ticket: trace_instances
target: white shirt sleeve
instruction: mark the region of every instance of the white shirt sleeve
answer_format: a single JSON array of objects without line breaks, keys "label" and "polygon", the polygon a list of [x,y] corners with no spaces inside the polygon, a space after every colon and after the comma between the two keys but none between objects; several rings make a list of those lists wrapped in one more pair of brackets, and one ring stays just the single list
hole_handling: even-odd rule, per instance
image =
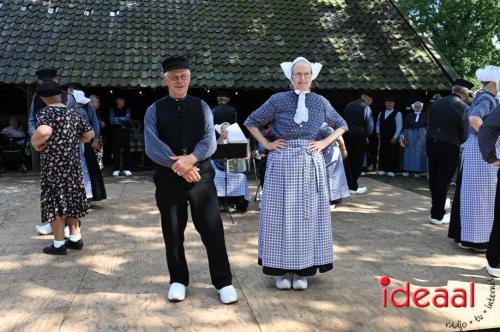
[{"label": "white shirt sleeve", "polygon": [[394,135],[393,138],[398,139],[399,136],[403,128],[403,125],[402,116],[401,112],[397,112],[395,119],[396,123],[396,130]]},{"label": "white shirt sleeve", "polygon": [[384,111],[380,112],[377,118],[376,125],[376,134],[379,135],[380,133],[380,120],[381,116],[386,112]]}]

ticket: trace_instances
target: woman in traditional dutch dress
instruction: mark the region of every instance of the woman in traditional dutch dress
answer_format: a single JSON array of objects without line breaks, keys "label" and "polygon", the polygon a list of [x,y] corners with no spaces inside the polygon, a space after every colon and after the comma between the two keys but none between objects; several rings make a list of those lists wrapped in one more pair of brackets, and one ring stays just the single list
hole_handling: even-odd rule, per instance
[{"label": "woman in traditional dutch dress", "polygon": [[409,114],[406,119],[404,127],[404,142],[405,146],[403,160],[403,176],[409,176],[411,172],[415,177],[419,177],[421,173],[425,173],[427,169],[426,142],[426,128],[428,124],[427,115],[422,113],[423,103],[419,101],[417,101],[411,105],[414,113]]},{"label": "woman in traditional dutch dress", "polygon": [[[331,217],[329,209],[329,195],[324,157],[321,152],[343,134],[347,129],[347,124],[325,98],[309,90],[312,82],[318,75],[322,65],[318,63],[311,63],[304,58],[300,57],[291,62],[281,63],[284,74],[293,84],[292,90],[272,95],[267,101],[246,119],[245,124],[252,135],[269,151],[260,216],[259,229],[258,258],[265,274],[277,276],[276,287],[280,289],[306,289],[308,285],[307,277],[313,275],[318,271],[325,272],[333,268],[333,250]],[[325,139],[315,141],[323,121],[336,130]],[[264,137],[258,127],[270,124],[271,131],[276,140],[271,143]]]},{"label": "woman in traditional dutch dress", "polygon": [[494,207],[498,167],[483,161],[479,148],[477,135],[483,121],[498,105],[498,101],[495,97],[498,91],[498,82],[500,78],[500,67],[488,66],[475,72],[477,79],[482,82],[483,88],[476,94],[468,115],[469,125],[469,135],[464,147],[462,158],[462,168],[461,179],[457,185],[454,202],[452,208],[449,234],[462,249],[472,249],[483,252],[487,249],[494,218]]},{"label": "woman in traditional dutch dress", "polygon": [[[98,201],[106,199],[106,192],[104,183],[96,154],[93,148],[93,143],[80,144],[80,156],[84,186],[85,188],[87,200]],[[86,121],[92,126],[98,141],[100,134],[100,125],[95,111],[89,103],[91,100],[85,96],[84,92],[80,90],[74,90],[73,93],[76,102],[75,107],[85,121]]]}]

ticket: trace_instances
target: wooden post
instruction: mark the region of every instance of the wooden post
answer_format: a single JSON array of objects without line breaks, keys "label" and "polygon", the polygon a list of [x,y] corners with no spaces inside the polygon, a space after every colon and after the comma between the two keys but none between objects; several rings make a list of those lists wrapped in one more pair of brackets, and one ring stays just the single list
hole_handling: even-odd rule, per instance
[{"label": "wooden post", "polygon": [[31,102],[34,92],[34,87],[31,85],[24,85],[26,86],[21,86],[19,87],[25,95],[26,109],[26,111],[29,118],[29,114],[31,103]]},{"label": "wooden post", "polygon": [[[34,86],[32,85],[26,85],[24,86],[20,86],[21,91],[22,90],[26,97],[25,101],[26,103],[26,111],[29,121],[31,103],[34,92]],[[39,155],[30,145],[31,157],[31,162],[32,170],[36,172],[40,171],[40,164]]]}]

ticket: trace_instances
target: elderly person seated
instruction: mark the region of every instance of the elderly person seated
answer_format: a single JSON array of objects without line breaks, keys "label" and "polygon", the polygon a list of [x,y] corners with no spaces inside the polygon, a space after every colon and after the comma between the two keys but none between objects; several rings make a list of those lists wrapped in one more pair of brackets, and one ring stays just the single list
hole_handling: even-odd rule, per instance
[{"label": "elderly person seated", "polygon": [[25,160],[26,155],[25,154],[26,135],[20,127],[18,119],[15,117],[10,117],[9,122],[10,125],[4,128],[0,132],[0,173],[5,172],[6,163],[12,162],[16,162],[22,172],[27,172],[27,164]]},{"label": "elderly person seated", "polygon": [[[242,173],[231,172],[231,166],[233,166],[236,161],[237,164],[237,159],[231,159],[228,161],[229,167],[229,171],[226,171],[226,165],[225,160],[221,159],[212,160],[212,166],[215,171],[215,179],[214,179],[220,203],[224,210],[231,212],[246,212],[249,204],[250,196],[248,183],[246,175]],[[217,144],[223,144],[227,140],[228,134],[227,128],[230,123],[223,123],[221,127],[221,132],[217,140]],[[226,192],[226,176],[227,178],[227,195]],[[226,195],[227,199],[228,206],[226,206]]]},{"label": "elderly person seated", "polygon": [[[6,136],[4,137],[17,138],[25,137],[26,135],[22,129],[17,118],[18,117],[10,117],[9,122],[9,126],[8,126],[4,128],[0,131],[0,134]],[[18,139],[20,140],[16,140],[16,144],[20,145],[24,145],[25,143],[25,139]]]}]

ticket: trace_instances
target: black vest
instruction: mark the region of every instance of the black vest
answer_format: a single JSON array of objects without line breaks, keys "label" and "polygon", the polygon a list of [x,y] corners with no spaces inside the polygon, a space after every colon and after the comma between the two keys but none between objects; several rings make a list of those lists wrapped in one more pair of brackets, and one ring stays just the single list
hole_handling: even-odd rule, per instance
[{"label": "black vest", "polygon": [[188,95],[187,97],[181,100],[174,99],[169,96],[161,99],[155,103],[156,109],[156,122],[159,139],[169,146],[176,155],[187,155],[193,152],[196,145],[204,136],[205,128],[205,119],[202,107],[201,100],[197,98]]},{"label": "black vest", "polygon": [[406,119],[406,124],[405,128],[408,129],[413,129],[426,128],[427,126],[427,114],[422,112],[420,113],[418,122],[414,121],[416,120],[416,114],[413,112],[408,115]]},{"label": "black vest", "polygon": [[365,108],[366,106],[361,99],[359,99],[349,103],[346,107],[344,111],[344,118],[347,123],[350,133],[369,135],[368,131],[366,127],[366,124],[364,116],[365,112]]},{"label": "black vest", "polygon": [[386,118],[384,119],[385,114],[385,110],[381,112],[379,119],[379,123],[380,133],[382,137],[391,138],[393,137],[396,129],[396,123],[395,118],[398,112],[395,110]]},{"label": "black vest", "polygon": [[231,124],[233,124],[237,122],[237,114],[236,109],[226,104],[221,104],[223,105],[216,106],[213,110],[214,120],[214,124],[221,124],[225,122],[227,122]]},{"label": "black vest", "polygon": [[115,108],[113,108],[114,116],[117,117],[121,117],[126,116],[126,114],[128,109],[129,108],[125,107],[121,109]]}]

